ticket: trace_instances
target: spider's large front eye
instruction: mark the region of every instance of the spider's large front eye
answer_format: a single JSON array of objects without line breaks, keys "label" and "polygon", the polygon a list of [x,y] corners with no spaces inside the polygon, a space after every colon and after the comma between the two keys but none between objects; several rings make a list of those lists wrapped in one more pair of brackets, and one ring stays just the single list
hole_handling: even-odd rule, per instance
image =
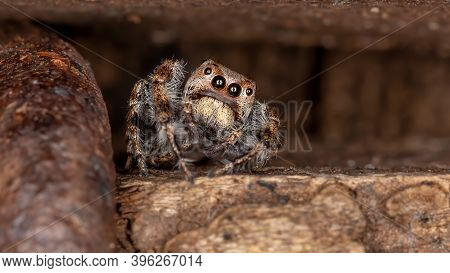
[{"label": "spider's large front eye", "polygon": [[212,85],[216,88],[221,89],[225,86],[226,82],[225,78],[221,76],[215,76],[212,80]]},{"label": "spider's large front eye", "polygon": [[228,92],[231,96],[236,97],[240,95],[241,91],[241,87],[240,85],[236,83],[231,83],[233,84],[230,84],[228,88]]}]

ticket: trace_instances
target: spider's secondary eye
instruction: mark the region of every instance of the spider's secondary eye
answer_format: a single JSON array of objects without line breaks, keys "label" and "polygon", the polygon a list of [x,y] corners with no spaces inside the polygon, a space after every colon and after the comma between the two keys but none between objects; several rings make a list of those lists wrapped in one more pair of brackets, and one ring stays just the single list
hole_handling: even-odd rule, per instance
[{"label": "spider's secondary eye", "polygon": [[230,84],[228,88],[228,92],[231,96],[236,97],[240,95],[241,91],[241,87],[240,85],[236,83],[231,83],[233,84]]},{"label": "spider's secondary eye", "polygon": [[253,93],[253,89],[249,88],[247,89],[246,90],[246,94],[247,96],[251,96]]},{"label": "spider's secondary eye", "polygon": [[207,67],[206,69],[205,67],[204,74],[206,75],[210,75],[212,72],[211,68]]},{"label": "spider's secondary eye", "polygon": [[219,88],[220,89],[224,87],[226,83],[226,81],[224,77],[220,76],[215,76],[212,80],[212,84],[215,88]]}]

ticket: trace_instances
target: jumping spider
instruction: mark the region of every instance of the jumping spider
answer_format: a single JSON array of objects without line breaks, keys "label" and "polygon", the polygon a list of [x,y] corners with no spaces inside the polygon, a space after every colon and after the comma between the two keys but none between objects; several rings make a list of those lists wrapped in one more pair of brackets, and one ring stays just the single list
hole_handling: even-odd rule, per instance
[{"label": "jumping spider", "polygon": [[212,60],[204,61],[190,76],[183,88],[185,62],[177,60],[164,60],[146,80],[139,80],[132,90],[127,118],[128,158],[125,168],[130,169],[137,166],[141,175],[147,174],[149,167],[178,166],[183,170],[187,180],[193,183],[193,177],[187,166],[187,162],[205,158],[213,159],[223,163],[222,167],[211,172],[211,174],[228,173],[245,169],[251,170],[263,167],[282,145],[279,130],[279,118],[265,104],[255,100],[256,83],[242,75],[227,68]]}]

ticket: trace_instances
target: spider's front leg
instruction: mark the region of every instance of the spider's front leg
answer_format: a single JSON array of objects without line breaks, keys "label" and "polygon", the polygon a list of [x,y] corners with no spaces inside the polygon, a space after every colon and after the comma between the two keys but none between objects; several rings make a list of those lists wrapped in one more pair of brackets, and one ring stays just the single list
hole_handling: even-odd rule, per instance
[{"label": "spider's front leg", "polygon": [[231,145],[235,145],[237,141],[241,138],[242,134],[242,129],[238,129],[234,131],[233,131],[225,138],[223,142],[216,146],[214,148],[211,153],[212,154],[216,154],[220,152],[226,152],[227,148],[231,146]]},{"label": "spider's front leg", "polygon": [[138,81],[134,87],[130,98],[129,107],[129,111],[127,117],[128,157],[126,168],[130,169],[133,163],[136,162],[141,174],[144,175],[148,172],[147,164],[157,166],[169,164],[173,163],[173,159],[177,159],[188,180],[192,182],[192,176],[181,155],[180,149],[175,139],[175,133],[174,124],[180,122],[181,100],[182,93],[181,88],[184,77],[183,68],[184,64],[180,61],[172,60],[165,60],[159,65],[147,79]]},{"label": "spider's front leg", "polygon": [[182,111],[180,87],[183,79],[183,64],[179,61],[167,60],[155,69],[154,73],[150,76],[153,101],[155,105],[155,116],[157,121],[165,132],[170,146],[173,152],[177,158],[179,167],[183,170],[186,178],[191,183],[193,183],[193,176],[187,166],[186,161],[182,158],[180,149],[175,138],[175,130],[173,125],[173,121],[179,111]]},{"label": "spider's front leg", "polygon": [[247,152],[237,157],[231,162],[227,164],[223,167],[214,171],[212,174],[223,174],[232,172],[250,162],[250,167],[258,168],[264,166],[271,157],[277,152],[281,145],[281,138],[279,130],[280,122],[277,116],[264,104],[256,103],[253,114],[249,121],[248,129],[243,132],[241,140],[239,142],[241,146],[248,147]]}]

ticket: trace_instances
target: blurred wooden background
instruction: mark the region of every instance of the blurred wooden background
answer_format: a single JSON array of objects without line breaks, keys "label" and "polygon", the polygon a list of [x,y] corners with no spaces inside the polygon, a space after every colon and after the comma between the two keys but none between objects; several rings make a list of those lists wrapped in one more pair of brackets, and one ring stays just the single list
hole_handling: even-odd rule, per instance
[{"label": "blurred wooden background", "polygon": [[[313,106],[306,120],[305,129],[312,146],[311,152],[294,149],[280,154],[284,161],[275,161],[275,165],[358,167],[393,167],[406,166],[448,168],[450,161],[449,149],[450,119],[448,112],[450,108],[450,30],[448,1],[418,1],[393,3],[382,1],[155,1],[136,0],[58,1],[53,0],[11,1],[0,2],[0,19],[28,20],[37,18],[78,43],[77,48],[90,62],[107,102],[113,133],[116,166],[123,167],[125,142],[124,135],[124,121],[129,93],[137,77],[144,77],[164,58],[184,58],[188,63],[188,71],[196,67],[203,59],[212,58],[258,81],[258,98],[267,101],[305,81],[306,83],[279,98],[280,102],[312,100]],[[295,135],[302,137],[300,126],[292,109],[284,119],[289,142],[296,142]]]}]

